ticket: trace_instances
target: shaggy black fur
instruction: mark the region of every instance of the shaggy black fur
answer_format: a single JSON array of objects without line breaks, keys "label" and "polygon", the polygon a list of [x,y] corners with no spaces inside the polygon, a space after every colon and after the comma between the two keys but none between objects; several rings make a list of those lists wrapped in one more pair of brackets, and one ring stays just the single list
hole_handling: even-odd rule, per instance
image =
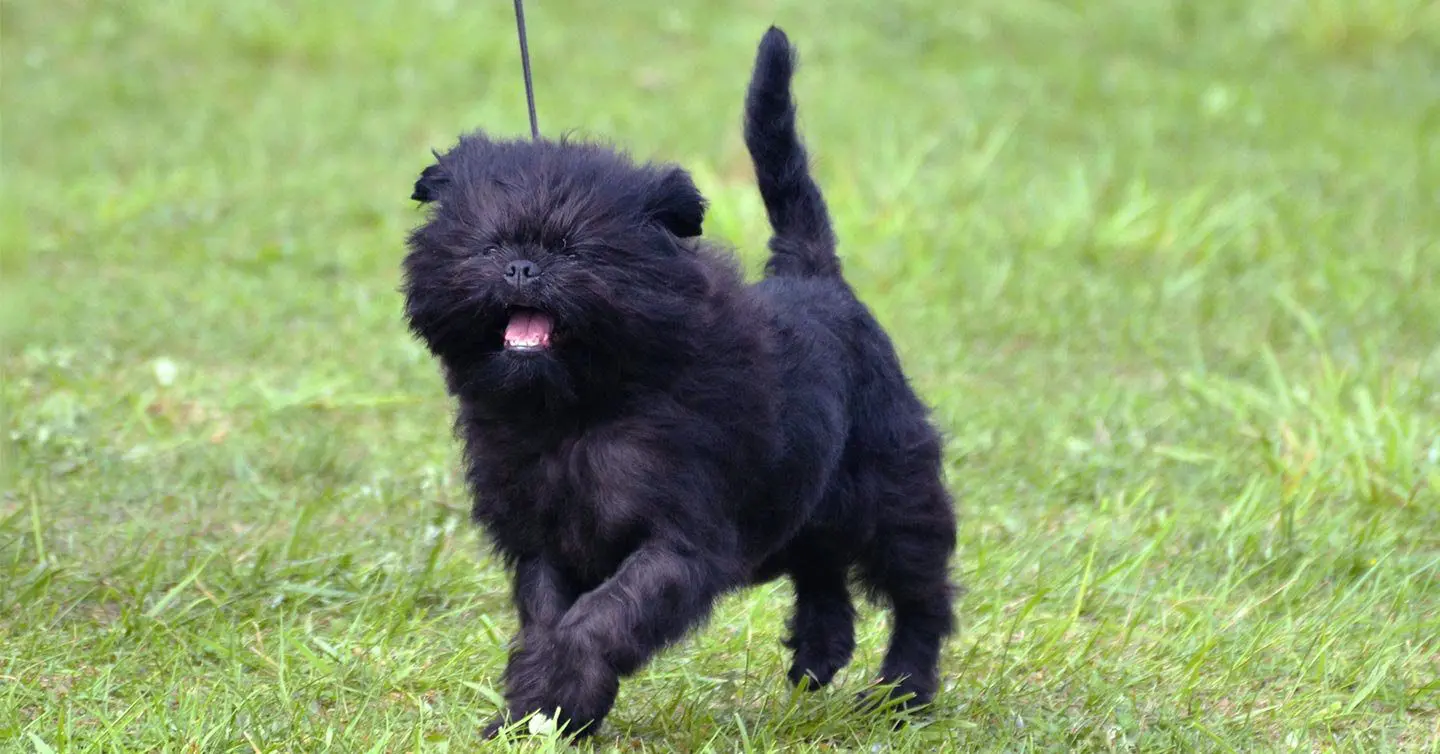
[{"label": "shaggy black fur", "polygon": [[[608,148],[564,141],[500,141],[469,134],[420,176],[413,197],[432,206],[429,221],[411,234],[405,265],[406,314],[413,330],[439,359],[457,404],[476,516],[512,569],[521,629],[505,672],[509,719],[558,710],[561,723],[592,733],[615,701],[619,681],[702,621],[722,593],[785,575],[794,580],[796,603],[788,644],[795,652],[790,681],[824,686],[850,658],[854,647],[850,573],[893,608],[895,626],[880,678],[919,705],[933,698],[941,642],[952,629],[953,587],[947,575],[956,535],[952,502],[941,480],[941,441],[904,375],[888,337],[842,278],[827,210],[800,144],[789,87],[796,60],[784,33],[772,27],[761,42],[746,105],[745,135],[774,232],[766,278],[749,287],[730,257],[698,240],[706,204],[686,172],[674,166],[638,165]],[[511,348],[505,331],[528,312],[541,312],[553,325],[542,348]]]}]

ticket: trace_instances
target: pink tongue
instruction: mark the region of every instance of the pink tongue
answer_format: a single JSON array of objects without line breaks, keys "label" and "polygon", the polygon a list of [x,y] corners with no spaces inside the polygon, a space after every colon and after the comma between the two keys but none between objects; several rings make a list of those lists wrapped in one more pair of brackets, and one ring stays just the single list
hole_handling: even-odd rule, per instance
[{"label": "pink tongue", "polygon": [[550,317],[546,313],[530,310],[518,310],[512,313],[504,334],[504,341],[507,346],[528,346],[535,347],[548,345],[552,324]]}]

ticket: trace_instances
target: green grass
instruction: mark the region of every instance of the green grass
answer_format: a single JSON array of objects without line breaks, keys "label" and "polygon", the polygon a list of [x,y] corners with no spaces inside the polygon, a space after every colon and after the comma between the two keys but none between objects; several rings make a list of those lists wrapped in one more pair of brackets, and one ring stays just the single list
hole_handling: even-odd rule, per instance
[{"label": "green grass", "polygon": [[[754,43],[771,20],[785,25],[802,50],[801,113],[839,229],[849,277],[886,325],[949,436],[950,480],[963,505],[958,576],[970,587],[934,714],[898,732],[849,711],[847,700],[877,669],[884,614],[864,611],[857,660],[831,691],[796,699],[783,684],[786,584],[728,598],[711,623],[626,684],[599,745],[627,751],[1440,751],[1440,5],[1428,0],[1031,0],[745,3],[534,0],[529,8],[542,129],[602,136],[690,167],[714,206],[707,233],[734,242],[753,271],[768,233],[739,137],[738,112]],[[509,3],[194,3],[0,2],[3,172],[0,218],[4,438],[0,526],[0,749],[7,751],[468,751],[495,705],[504,644],[513,625],[502,574],[468,523],[446,398],[435,365],[404,331],[396,288],[404,233],[421,215],[406,197],[429,152],[476,125],[510,136],[526,130]],[[514,742],[515,751],[555,751],[555,739]]]}]

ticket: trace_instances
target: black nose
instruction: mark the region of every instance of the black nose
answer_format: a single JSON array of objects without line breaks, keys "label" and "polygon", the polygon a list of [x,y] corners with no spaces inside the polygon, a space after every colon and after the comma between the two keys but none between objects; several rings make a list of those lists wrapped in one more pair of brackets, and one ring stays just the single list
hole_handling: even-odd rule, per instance
[{"label": "black nose", "polygon": [[534,281],[542,273],[539,265],[531,261],[522,259],[510,262],[505,269],[505,280],[515,287],[522,287]]}]

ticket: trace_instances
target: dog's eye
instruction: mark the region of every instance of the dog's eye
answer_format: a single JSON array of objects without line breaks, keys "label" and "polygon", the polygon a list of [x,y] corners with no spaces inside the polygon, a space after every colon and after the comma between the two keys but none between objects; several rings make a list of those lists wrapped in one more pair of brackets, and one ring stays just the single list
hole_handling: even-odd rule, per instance
[{"label": "dog's eye", "polygon": [[498,246],[491,244],[482,247],[482,254],[487,255],[492,255],[499,252],[500,250]]}]

